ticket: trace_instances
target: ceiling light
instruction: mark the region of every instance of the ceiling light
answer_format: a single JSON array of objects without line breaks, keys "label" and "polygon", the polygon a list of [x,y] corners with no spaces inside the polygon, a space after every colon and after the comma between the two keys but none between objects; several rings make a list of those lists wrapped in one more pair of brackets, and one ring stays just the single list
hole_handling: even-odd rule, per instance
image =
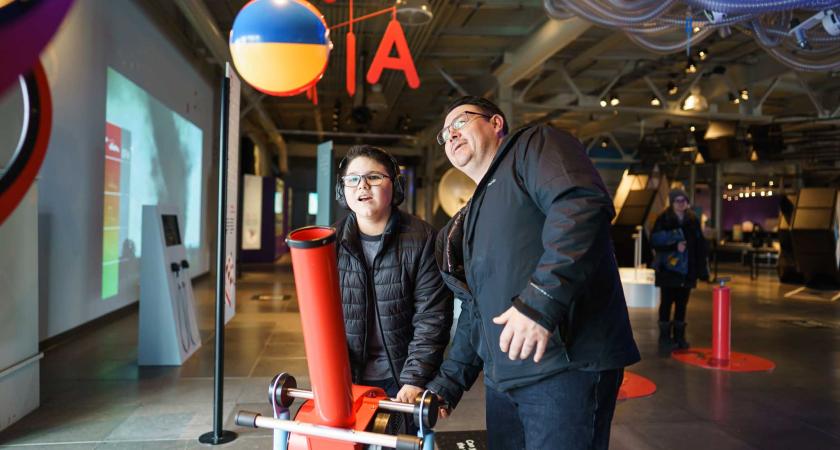
[{"label": "ceiling light", "polygon": [[701,29],[700,28],[699,26],[695,26],[693,29],[694,34],[695,33],[699,33]]},{"label": "ceiling light", "polygon": [[774,181],[772,180],[770,180],[768,184],[768,185],[772,187],[773,185],[774,187]]},{"label": "ceiling light", "polygon": [[697,53],[698,56],[701,61],[704,61],[709,57],[708,50],[704,48],[703,49],[699,49]]},{"label": "ceiling light", "polygon": [[744,193],[742,192],[740,192],[738,196],[738,197],[742,198],[744,197]]},{"label": "ceiling light", "polygon": [[751,197],[755,197],[756,196],[756,192],[754,191],[752,192],[751,193]]},{"label": "ceiling light", "polygon": [[756,186],[756,182],[754,180],[752,183],[751,181],[751,186],[754,187]]},{"label": "ceiling light", "polygon": [[658,97],[654,96],[650,98],[650,105],[653,106],[657,107],[661,105],[661,102]]},{"label": "ceiling light", "polygon": [[728,184],[727,187],[727,189],[731,190],[733,187],[733,185],[732,184]]},{"label": "ceiling light", "polygon": [[397,0],[395,5],[396,9],[396,19],[402,24],[408,26],[421,25],[429,22],[433,18],[433,14],[427,1],[423,0]]},{"label": "ceiling light", "polygon": [[676,95],[678,92],[678,87],[673,81],[669,81],[667,85],[667,91],[669,95]]},{"label": "ceiling light", "polygon": [[606,107],[608,103],[606,99],[601,99],[599,103],[601,107]]},{"label": "ceiling light", "polygon": [[620,104],[620,100],[616,94],[614,94],[610,97],[609,104],[612,106],[617,106]]},{"label": "ceiling light", "polygon": [[740,103],[740,98],[736,96],[732,93],[731,92],[728,94],[728,98],[731,103],[736,104],[736,105]]},{"label": "ceiling light", "polygon": [[766,196],[766,192],[763,190],[761,191],[760,192],[760,196],[762,197]]},{"label": "ceiling light", "polygon": [[695,132],[696,128],[695,126],[691,125],[689,128],[690,132]]},{"label": "ceiling light", "polygon": [[685,68],[685,73],[689,74],[693,74],[697,72],[697,66],[695,62],[691,57],[687,61]]},{"label": "ceiling light", "polygon": [[742,89],[739,91],[739,95],[741,99],[745,101],[749,100],[749,93],[747,89]]},{"label": "ceiling light", "polygon": [[600,144],[602,148],[607,148],[608,144],[608,143],[607,139],[603,139]]},{"label": "ceiling light", "polygon": [[773,195],[773,191],[771,190],[769,190],[767,194],[767,196],[771,196]]},{"label": "ceiling light", "polygon": [[700,93],[700,88],[695,86],[692,90],[690,95],[686,98],[682,106],[682,110],[693,110],[697,111],[704,110],[708,108],[708,102],[706,98]]},{"label": "ceiling light", "polygon": [[698,165],[705,164],[705,160],[700,152],[698,151],[695,156],[694,160],[694,164]]}]

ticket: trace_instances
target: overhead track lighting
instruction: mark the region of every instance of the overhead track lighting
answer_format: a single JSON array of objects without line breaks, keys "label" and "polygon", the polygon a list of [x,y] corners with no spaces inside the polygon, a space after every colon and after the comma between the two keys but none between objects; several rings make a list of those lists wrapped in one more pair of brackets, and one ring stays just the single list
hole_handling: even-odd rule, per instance
[{"label": "overhead track lighting", "polygon": [[655,96],[652,96],[650,100],[650,105],[656,107],[661,106],[661,102],[659,98]]},{"label": "overhead track lighting", "polygon": [[682,109],[687,111],[690,110],[699,111],[704,110],[708,108],[708,102],[706,98],[700,93],[700,88],[695,86],[688,97],[687,96],[684,102],[683,101]]},{"label": "overhead track lighting", "polygon": [[676,95],[678,92],[678,87],[673,81],[669,81],[667,85],[667,91],[669,95]]},{"label": "overhead track lighting", "polygon": [[741,89],[739,92],[740,99],[745,101],[749,100],[749,91],[746,89]]},{"label": "overhead track lighting", "polygon": [[620,104],[620,100],[616,94],[613,94],[610,98],[609,104],[612,106],[617,106]]},{"label": "overhead track lighting", "polygon": [[689,58],[684,69],[686,74],[692,74],[696,73],[698,69],[696,64],[694,60],[691,58]]},{"label": "overhead track lighting", "polygon": [[433,18],[433,14],[428,2],[424,0],[397,0],[395,5],[396,9],[396,17],[399,22],[407,26],[421,25],[429,22]]}]

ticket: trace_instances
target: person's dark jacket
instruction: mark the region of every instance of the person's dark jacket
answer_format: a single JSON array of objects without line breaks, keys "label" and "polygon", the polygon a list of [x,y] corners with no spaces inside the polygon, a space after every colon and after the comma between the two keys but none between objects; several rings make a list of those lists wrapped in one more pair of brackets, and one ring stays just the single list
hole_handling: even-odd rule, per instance
[{"label": "person's dark jacket", "polygon": [[[504,139],[488,171],[479,183],[471,201],[439,234],[443,279],[463,302],[455,338],[440,374],[426,386],[454,406],[484,368],[486,384],[503,391],[530,384],[557,373],[572,369],[599,371],[625,367],[641,359],[633,337],[609,231],[614,211],[609,194],[579,141],[570,135],[546,126],[536,126],[520,130]],[[502,328],[491,321],[512,306],[552,332],[543,360],[535,364],[532,359],[511,361],[498,345]]]},{"label": "person's dark jacket", "polygon": [[[399,383],[423,387],[437,371],[448,343],[453,311],[452,295],[442,281],[434,257],[435,230],[428,224],[417,218],[395,208],[381,237],[382,242],[371,268],[366,262],[360,239],[357,221],[352,213],[336,224],[338,241],[337,253],[343,313],[353,381],[359,383],[364,372],[366,360],[368,317],[377,319],[374,329],[382,334],[394,377]],[[368,315],[368,308],[377,305],[373,314]]]},{"label": "person's dark jacket", "polygon": [[[707,246],[698,220],[695,215],[686,212],[682,224],[674,212],[667,209],[655,221],[652,234],[662,230],[672,230],[680,228],[685,238],[688,267],[686,275],[680,273],[661,268],[656,271],[656,286],[665,287],[683,287],[694,288],[698,278],[705,280],[709,278],[707,259]],[[653,246],[654,252],[672,252],[677,250],[677,244],[663,246]]]}]

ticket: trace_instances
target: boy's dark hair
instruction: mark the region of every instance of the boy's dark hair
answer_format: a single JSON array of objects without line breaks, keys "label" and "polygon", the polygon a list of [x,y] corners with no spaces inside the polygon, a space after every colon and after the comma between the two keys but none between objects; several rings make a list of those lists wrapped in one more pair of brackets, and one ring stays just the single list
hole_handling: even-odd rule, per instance
[{"label": "boy's dark hair", "polygon": [[484,98],[476,96],[464,96],[453,101],[446,109],[445,115],[447,115],[456,108],[463,105],[471,105],[475,106],[485,114],[490,115],[498,115],[502,117],[503,121],[503,134],[507,135],[509,131],[508,122],[504,114],[498,106],[492,102]]},{"label": "boy's dark hair", "polygon": [[358,157],[367,157],[379,163],[385,167],[388,175],[392,180],[396,180],[399,169],[394,158],[382,148],[365,144],[360,145],[355,145],[349,148],[345,156],[340,163],[339,168],[339,177],[344,176],[351,161]]}]

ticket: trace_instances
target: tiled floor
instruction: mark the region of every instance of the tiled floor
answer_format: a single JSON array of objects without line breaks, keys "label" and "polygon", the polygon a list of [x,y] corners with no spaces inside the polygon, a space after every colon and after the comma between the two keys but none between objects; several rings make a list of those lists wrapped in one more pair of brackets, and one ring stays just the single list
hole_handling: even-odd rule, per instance
[{"label": "tiled floor", "polygon": [[[797,301],[782,298],[793,286],[781,285],[769,271],[753,281],[736,267],[726,267],[733,273],[733,350],[767,357],[777,364],[775,371],[763,373],[725,373],[690,367],[656,353],[657,326],[655,310],[631,309],[635,335],[643,353],[643,361],[629,369],[658,383],[658,390],[654,396],[620,402],[613,422],[612,449],[840,449],[840,302]],[[213,367],[213,331],[212,280],[206,277],[195,284],[203,347],[181,367],[141,367],[136,366],[137,316],[136,312],[48,351],[41,365],[42,406],[0,434],[0,446],[24,446],[55,449],[180,449],[201,447],[196,437],[212,429]],[[291,372],[303,388],[308,386],[307,368],[292,276],[286,261],[279,264],[249,267],[238,283],[237,314],[226,329],[224,428],[239,433],[239,439],[220,448],[272,448],[270,431],[238,428],[231,422],[235,410],[246,409],[271,414],[265,395],[270,378],[279,371]],[[693,293],[689,309],[689,338],[695,346],[710,346],[711,285],[702,285]],[[480,383],[467,395],[452,417],[439,423],[438,431],[480,429],[484,428],[483,389]],[[274,296],[266,300],[254,300],[259,293]]]}]

